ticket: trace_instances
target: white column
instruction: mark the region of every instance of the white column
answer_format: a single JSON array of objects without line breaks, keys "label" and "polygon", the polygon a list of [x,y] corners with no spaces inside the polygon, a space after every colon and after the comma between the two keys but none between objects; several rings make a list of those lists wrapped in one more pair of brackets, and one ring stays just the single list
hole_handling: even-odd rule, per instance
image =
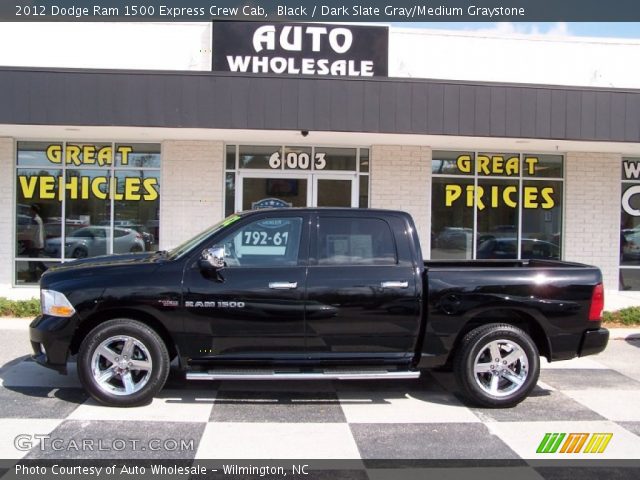
[{"label": "white column", "polygon": [[15,196],[14,192],[15,176],[15,143],[13,138],[8,138],[4,137],[0,139],[0,203],[3,207],[0,217],[0,295],[9,295],[12,283],[14,241],[15,205]]},{"label": "white column", "polygon": [[224,143],[212,141],[164,141],[162,145],[162,154],[160,230],[160,249],[166,249],[174,247],[223,218]]},{"label": "white column", "polygon": [[421,243],[423,254],[428,257],[430,249],[431,183],[431,151],[429,147],[416,146],[374,145],[371,150],[370,204],[372,208],[381,208],[407,211],[413,216]]},{"label": "white column", "polygon": [[564,253],[564,259],[594,265],[602,270],[605,289],[617,290],[619,281],[619,265],[621,170],[621,156],[616,154],[569,152],[566,157],[565,172]]}]

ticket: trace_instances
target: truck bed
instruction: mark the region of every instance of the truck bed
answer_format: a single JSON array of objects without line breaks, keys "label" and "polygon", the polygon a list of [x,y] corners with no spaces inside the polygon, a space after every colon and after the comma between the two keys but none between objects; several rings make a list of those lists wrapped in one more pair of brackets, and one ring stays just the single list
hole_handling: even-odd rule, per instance
[{"label": "truck bed", "polygon": [[595,268],[590,266],[578,263],[562,261],[533,259],[529,260],[432,260],[424,261],[424,265],[426,269],[439,268],[453,268],[462,269],[471,268],[475,269],[480,268],[494,269],[513,268],[578,268],[582,269],[587,268]]}]

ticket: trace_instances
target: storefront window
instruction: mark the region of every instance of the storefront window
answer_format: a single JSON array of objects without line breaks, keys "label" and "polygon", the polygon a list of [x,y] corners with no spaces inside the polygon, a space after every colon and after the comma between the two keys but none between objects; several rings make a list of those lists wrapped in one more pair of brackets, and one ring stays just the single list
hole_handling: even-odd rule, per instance
[{"label": "storefront window", "polygon": [[517,181],[493,179],[482,179],[477,182],[476,208],[477,212],[476,230],[477,234],[477,242],[476,259],[518,259],[518,185]]},{"label": "storefront window", "polygon": [[360,175],[359,178],[360,185],[359,194],[359,208],[367,208],[369,205],[369,175]]},{"label": "storefront window", "polygon": [[[261,146],[253,146],[241,145],[239,148],[239,168],[244,169],[268,169],[272,168],[269,162],[272,155],[281,150],[279,147]],[[283,166],[281,161],[278,166],[279,167]]]},{"label": "storefront window", "polygon": [[234,213],[235,207],[235,172],[227,172],[225,175],[225,218]]},{"label": "storefront window", "polygon": [[356,156],[357,152],[355,148],[323,148],[322,151],[324,153],[326,164],[323,168],[323,170],[353,171],[356,170],[357,160]]},{"label": "storefront window", "polygon": [[490,152],[434,151],[432,163],[433,182],[432,195],[432,222],[431,259],[561,259],[562,204],[563,194],[563,156],[551,155]]},{"label": "storefront window", "polygon": [[369,150],[364,148],[360,149],[359,165],[359,169],[360,173],[369,173],[369,166],[370,162],[369,155]]},{"label": "storefront window", "polygon": [[[124,253],[146,251],[157,251],[159,247],[158,239],[159,235],[160,181],[160,170],[121,170],[115,172],[117,187],[114,203],[114,218],[113,253]],[[132,230],[126,235],[118,235],[119,229]]]},{"label": "storefront window", "polygon": [[450,187],[450,179],[441,177],[434,177],[432,185],[432,224],[431,259],[473,259],[473,246],[474,236],[473,232],[474,220],[474,211],[468,205],[467,201],[453,201],[452,199],[458,192],[468,192],[473,186],[473,179],[458,179],[455,190]]},{"label": "storefront window", "polygon": [[622,187],[620,233],[620,264],[619,289],[624,290],[640,291],[640,158],[624,157],[622,163]]},{"label": "storefront window", "polygon": [[[63,245],[65,258],[83,258],[108,254],[108,244],[111,239],[110,225],[111,211],[111,203],[107,201],[109,194],[109,184],[110,180],[108,171],[88,169],[66,169],[65,185],[69,188],[65,200],[64,232],[61,220],[57,226],[57,237],[51,239],[47,242],[46,251],[61,258]],[[91,189],[87,188],[82,192],[83,184],[91,185]]]},{"label": "storefront window", "polygon": [[359,148],[359,171],[358,169],[359,176],[359,200],[358,204],[359,208],[369,208],[369,188],[370,174],[369,176],[370,168],[370,156],[369,149],[365,148]]},{"label": "storefront window", "polygon": [[74,259],[106,254],[151,251],[158,248],[159,210],[160,145],[155,144],[119,144],[100,142],[73,143],[69,142],[18,142],[16,178],[16,209],[15,284],[36,283],[43,272],[53,264]]}]

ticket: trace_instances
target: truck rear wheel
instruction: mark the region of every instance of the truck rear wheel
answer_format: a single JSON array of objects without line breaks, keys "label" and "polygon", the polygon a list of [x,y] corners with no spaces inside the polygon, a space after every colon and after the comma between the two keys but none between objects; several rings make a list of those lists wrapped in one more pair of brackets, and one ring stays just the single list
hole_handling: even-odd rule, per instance
[{"label": "truck rear wheel", "polygon": [[170,361],[166,346],[158,334],[148,326],[138,321],[130,319],[113,319],[96,326],[84,339],[78,352],[78,372],[81,383],[90,395],[99,402],[110,406],[131,407],[148,403],[165,384],[168,374]]},{"label": "truck rear wheel", "polygon": [[486,407],[507,407],[514,406],[527,397],[536,384],[539,376],[540,366],[539,354],[536,346],[527,333],[513,325],[503,324],[489,324],[477,328],[465,335],[454,359],[454,371],[459,384],[463,391],[474,403]]}]

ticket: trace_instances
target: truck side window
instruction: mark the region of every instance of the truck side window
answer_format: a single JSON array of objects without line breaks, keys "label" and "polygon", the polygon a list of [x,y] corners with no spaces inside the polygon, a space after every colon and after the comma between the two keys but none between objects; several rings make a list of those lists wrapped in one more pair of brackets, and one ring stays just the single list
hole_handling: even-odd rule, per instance
[{"label": "truck side window", "polygon": [[301,236],[302,218],[298,217],[287,217],[285,218],[271,218],[254,221],[226,238],[220,243],[225,249],[225,260],[228,267],[290,266],[297,264]]},{"label": "truck side window", "polygon": [[388,224],[381,219],[369,218],[321,217],[319,221],[318,252],[318,261],[320,265],[352,264],[357,265],[392,265],[397,263],[396,249],[392,233]]}]

